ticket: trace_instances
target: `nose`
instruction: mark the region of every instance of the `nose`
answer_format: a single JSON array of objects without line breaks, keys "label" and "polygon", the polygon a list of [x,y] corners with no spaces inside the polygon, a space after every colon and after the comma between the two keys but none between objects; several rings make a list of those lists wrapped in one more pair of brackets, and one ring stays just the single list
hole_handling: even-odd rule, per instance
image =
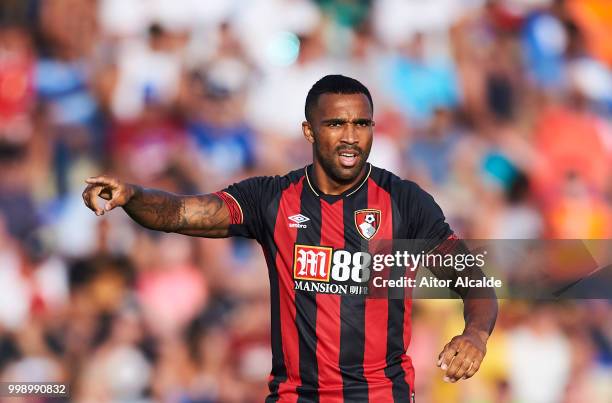
[{"label": "nose", "polygon": [[349,123],[345,125],[345,130],[343,131],[343,135],[341,141],[342,142],[346,144],[355,144],[359,142],[359,139],[358,132],[356,129],[355,124],[351,123]]}]

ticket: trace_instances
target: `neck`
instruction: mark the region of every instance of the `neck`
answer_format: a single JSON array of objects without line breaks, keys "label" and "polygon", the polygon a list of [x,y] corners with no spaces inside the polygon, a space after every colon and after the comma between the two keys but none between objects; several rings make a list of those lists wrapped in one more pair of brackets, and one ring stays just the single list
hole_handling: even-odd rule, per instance
[{"label": "neck", "polygon": [[366,173],[367,164],[364,165],[359,175],[353,180],[349,182],[339,182],[335,180],[326,173],[322,165],[315,159],[313,165],[314,179],[319,190],[325,194],[330,195],[339,195],[351,188],[361,181]]}]

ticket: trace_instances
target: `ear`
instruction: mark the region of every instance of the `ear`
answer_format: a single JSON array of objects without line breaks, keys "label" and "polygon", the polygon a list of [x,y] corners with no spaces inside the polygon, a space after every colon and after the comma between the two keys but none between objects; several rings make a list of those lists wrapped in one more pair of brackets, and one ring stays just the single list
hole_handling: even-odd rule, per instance
[{"label": "ear", "polygon": [[314,131],[311,126],[309,122],[303,120],[302,124],[302,128],[303,134],[307,141],[311,143],[312,144],[314,144],[315,140]]}]

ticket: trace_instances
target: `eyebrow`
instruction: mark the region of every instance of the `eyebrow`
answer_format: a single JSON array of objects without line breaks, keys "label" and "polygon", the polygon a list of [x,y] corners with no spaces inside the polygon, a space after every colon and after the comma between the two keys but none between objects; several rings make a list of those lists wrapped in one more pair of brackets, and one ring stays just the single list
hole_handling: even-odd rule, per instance
[{"label": "eyebrow", "polygon": [[333,118],[329,119],[322,120],[322,124],[326,125],[333,124],[343,124],[348,123],[361,124],[365,124],[369,125],[373,123],[372,119],[366,118],[361,118],[355,119],[352,121],[347,120],[349,119],[337,118]]}]

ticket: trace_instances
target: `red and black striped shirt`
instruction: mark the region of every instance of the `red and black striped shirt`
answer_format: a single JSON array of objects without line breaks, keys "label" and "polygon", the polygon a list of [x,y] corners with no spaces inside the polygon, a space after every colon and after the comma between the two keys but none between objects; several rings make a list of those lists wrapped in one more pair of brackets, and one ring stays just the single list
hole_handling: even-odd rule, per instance
[{"label": "red and black striped shirt", "polygon": [[267,402],[409,402],[414,386],[414,370],[410,359],[406,354],[411,335],[411,299],[367,298],[362,292],[363,271],[355,272],[364,262],[361,251],[371,240],[413,239],[445,240],[451,233],[442,212],[431,196],[414,183],[402,179],[387,171],[367,164],[365,178],[341,195],[324,195],[315,183],[311,165],[283,176],[251,178],[230,186],[219,193],[230,209],[232,220],[229,234],[254,238],[261,244],[268,264],[271,289],[272,350],[273,360]]}]

